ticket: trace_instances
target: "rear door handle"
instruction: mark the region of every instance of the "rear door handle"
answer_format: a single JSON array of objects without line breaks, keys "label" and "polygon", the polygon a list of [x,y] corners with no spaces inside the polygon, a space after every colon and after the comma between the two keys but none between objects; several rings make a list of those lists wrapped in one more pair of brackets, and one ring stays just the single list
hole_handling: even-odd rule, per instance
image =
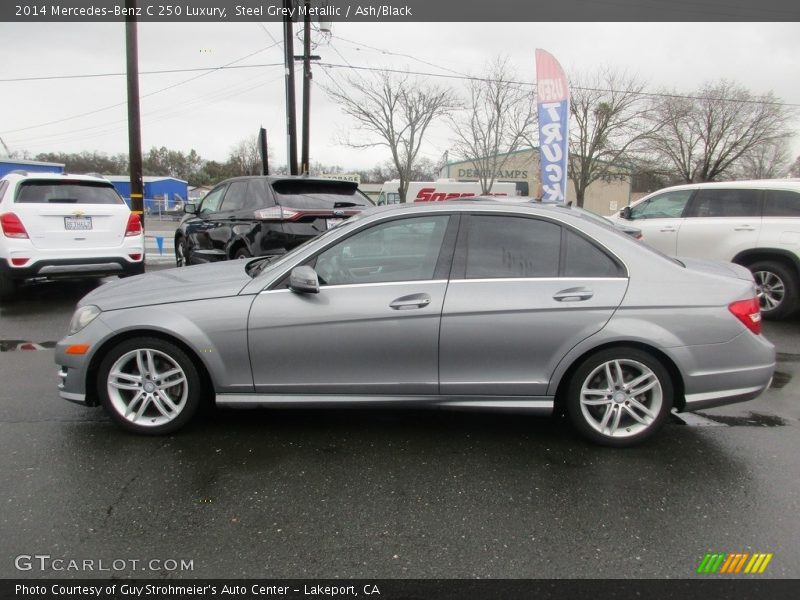
[{"label": "rear door handle", "polygon": [[748,225],[742,225],[734,228],[735,231],[755,231],[755,227]]},{"label": "rear door handle", "polygon": [[676,232],[677,230],[672,226],[666,226],[662,228],[659,230],[662,232]]},{"label": "rear door handle", "polygon": [[553,297],[554,300],[561,302],[567,302],[584,301],[593,297],[593,291],[585,288],[570,288],[557,292]]},{"label": "rear door handle", "polygon": [[394,300],[389,305],[392,309],[399,310],[407,310],[411,309],[422,308],[430,304],[431,300],[431,296],[425,293],[420,293],[401,297]]}]

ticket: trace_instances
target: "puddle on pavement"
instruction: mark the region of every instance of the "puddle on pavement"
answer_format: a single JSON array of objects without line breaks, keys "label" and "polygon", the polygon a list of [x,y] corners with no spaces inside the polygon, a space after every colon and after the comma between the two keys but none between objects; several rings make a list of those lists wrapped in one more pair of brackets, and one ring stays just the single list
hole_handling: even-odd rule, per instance
[{"label": "puddle on pavement", "polygon": [[733,426],[779,427],[789,425],[788,421],[777,416],[751,412],[746,415],[736,416],[710,415],[699,413],[695,414],[706,420],[712,421],[722,425]]},{"label": "puddle on pavement", "polygon": [[0,340],[0,352],[23,351],[35,351],[46,350],[54,348],[57,342],[53,341],[36,342],[21,340]]}]

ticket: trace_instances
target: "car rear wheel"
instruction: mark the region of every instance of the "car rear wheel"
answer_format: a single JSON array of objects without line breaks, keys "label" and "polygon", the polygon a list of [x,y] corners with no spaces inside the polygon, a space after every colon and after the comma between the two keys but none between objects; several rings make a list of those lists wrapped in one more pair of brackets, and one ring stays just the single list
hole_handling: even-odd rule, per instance
[{"label": "car rear wheel", "polygon": [[4,273],[0,273],[0,301],[12,300],[17,291],[18,287],[18,283],[13,279]]},{"label": "car rear wheel", "polygon": [[123,428],[135,433],[156,435],[170,433],[185,425],[192,417],[199,407],[201,395],[201,380],[194,364],[184,351],[172,343],[156,338],[143,338],[125,340],[112,349],[103,360],[99,369],[97,384],[98,392],[102,404],[113,420]]},{"label": "car rear wheel", "polygon": [[584,360],[575,371],[568,387],[567,410],[571,420],[581,434],[592,441],[607,446],[622,447],[635,445],[649,438],[663,426],[673,405],[674,388],[669,373],[659,361],[646,352],[633,348],[620,347],[599,352]]},{"label": "car rear wheel", "polygon": [[757,287],[757,294],[763,318],[774,320],[786,318],[793,313],[797,305],[798,295],[798,285],[797,278],[791,270],[781,263],[772,261],[761,261],[749,265]]},{"label": "car rear wheel", "polygon": [[244,247],[240,247],[235,251],[233,258],[236,259],[248,259],[252,257],[252,254],[248,250],[248,249]]}]

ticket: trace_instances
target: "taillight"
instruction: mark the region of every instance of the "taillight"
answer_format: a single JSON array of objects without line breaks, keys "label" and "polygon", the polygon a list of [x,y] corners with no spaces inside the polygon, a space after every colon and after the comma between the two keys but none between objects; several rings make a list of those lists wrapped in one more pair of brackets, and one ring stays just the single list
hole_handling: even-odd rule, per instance
[{"label": "taillight", "polygon": [[280,206],[275,206],[254,211],[255,218],[260,220],[283,221],[289,221],[298,219],[303,215],[302,211],[297,210]]},{"label": "taillight", "polygon": [[141,235],[142,233],[142,228],[140,219],[138,215],[131,213],[128,220],[125,233],[126,237]]},{"label": "taillight", "polygon": [[17,215],[13,213],[5,213],[0,216],[0,227],[6,237],[15,238],[23,238],[27,239],[29,237],[25,228]]},{"label": "taillight", "polygon": [[735,316],[750,330],[756,334],[760,334],[762,330],[760,306],[757,298],[754,297],[747,300],[743,300],[731,303],[728,307],[731,313]]}]

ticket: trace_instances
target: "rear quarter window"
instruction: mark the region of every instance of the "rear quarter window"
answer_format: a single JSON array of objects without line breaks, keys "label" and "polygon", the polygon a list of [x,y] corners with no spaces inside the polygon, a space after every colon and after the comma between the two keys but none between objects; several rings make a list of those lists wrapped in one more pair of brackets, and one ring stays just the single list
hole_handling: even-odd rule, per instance
[{"label": "rear quarter window", "polygon": [[766,194],[763,216],[767,217],[800,217],[800,193],[786,190],[769,190]]},{"label": "rear quarter window", "polygon": [[112,185],[99,182],[85,182],[53,181],[44,180],[22,182],[18,188],[15,203],[67,204],[125,204]]}]

